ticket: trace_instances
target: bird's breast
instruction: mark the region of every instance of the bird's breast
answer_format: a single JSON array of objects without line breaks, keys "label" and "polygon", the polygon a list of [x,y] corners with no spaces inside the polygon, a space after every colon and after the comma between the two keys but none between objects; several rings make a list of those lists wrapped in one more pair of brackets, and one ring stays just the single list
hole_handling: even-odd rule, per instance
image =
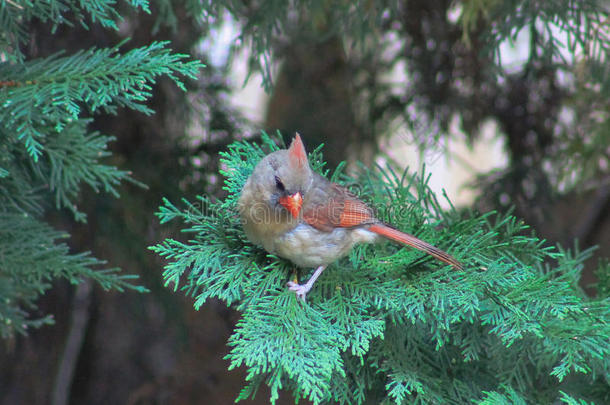
[{"label": "bird's breast", "polygon": [[329,264],[346,255],[355,244],[365,242],[369,243],[374,241],[378,235],[363,228],[336,228],[329,232],[321,231],[305,223],[301,223],[293,229],[280,235],[273,241],[272,246],[263,246],[269,251],[291,261],[298,266],[303,267],[315,267]]}]

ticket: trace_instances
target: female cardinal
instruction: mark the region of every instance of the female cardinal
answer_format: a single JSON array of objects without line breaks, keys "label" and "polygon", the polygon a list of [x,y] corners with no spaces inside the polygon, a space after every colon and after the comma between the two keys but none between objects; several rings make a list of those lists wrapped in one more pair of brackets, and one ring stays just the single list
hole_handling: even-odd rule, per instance
[{"label": "female cardinal", "polygon": [[399,231],[375,218],[369,207],[345,189],[311,170],[301,138],[297,133],[288,150],[278,150],[264,157],[257,165],[243,187],[238,203],[238,207],[245,232],[250,241],[261,246],[271,253],[287,259],[300,267],[317,267],[312,277],[303,285],[290,281],[288,285],[290,290],[295,291],[297,296],[303,300],[327,265],[346,255],[355,244],[363,242],[373,242],[380,236],[414,247],[436,258],[457,268],[461,268],[461,263],[445,252],[413,236]]}]

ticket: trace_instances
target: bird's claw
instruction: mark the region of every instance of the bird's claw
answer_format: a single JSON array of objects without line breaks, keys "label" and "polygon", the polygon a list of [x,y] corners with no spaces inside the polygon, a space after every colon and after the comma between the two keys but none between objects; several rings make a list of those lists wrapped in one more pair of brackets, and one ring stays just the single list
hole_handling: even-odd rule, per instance
[{"label": "bird's claw", "polygon": [[301,299],[304,303],[306,299],[306,294],[308,293],[310,289],[307,285],[303,285],[299,284],[296,282],[292,281],[288,281],[287,285],[289,289],[289,290],[294,291],[298,299]]}]

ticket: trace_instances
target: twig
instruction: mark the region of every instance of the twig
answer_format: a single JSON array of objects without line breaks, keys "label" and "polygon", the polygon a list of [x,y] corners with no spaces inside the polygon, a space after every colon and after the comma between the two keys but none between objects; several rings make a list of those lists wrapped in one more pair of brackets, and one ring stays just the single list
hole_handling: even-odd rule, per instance
[{"label": "twig", "polygon": [[81,350],[89,318],[89,307],[91,299],[91,281],[84,281],[79,284],[74,297],[70,328],[53,388],[52,399],[52,405],[67,405],[69,402],[69,395],[79,354]]}]

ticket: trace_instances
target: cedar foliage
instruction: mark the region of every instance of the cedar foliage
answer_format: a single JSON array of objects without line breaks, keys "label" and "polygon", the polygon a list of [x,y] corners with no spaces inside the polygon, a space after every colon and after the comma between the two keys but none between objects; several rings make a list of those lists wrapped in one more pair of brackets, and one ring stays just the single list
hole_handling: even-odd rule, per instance
[{"label": "cedar foliage", "polygon": [[[0,336],[8,337],[52,321],[52,317],[39,314],[35,302],[57,279],[65,279],[74,284],[88,278],[97,282],[105,289],[146,291],[143,287],[132,285],[134,276],[118,274],[118,269],[106,268],[105,263],[86,252],[74,254],[67,245],[68,233],[54,229],[45,220],[44,214],[53,209],[70,211],[77,221],[86,222],[86,216],[78,208],[79,194],[84,186],[118,197],[118,186],[125,181],[135,182],[126,171],[103,162],[109,157],[108,144],[114,137],[88,129],[97,114],[116,113],[118,108],[127,108],[146,114],[154,112],[146,105],[155,81],[162,76],[170,77],[176,85],[184,89],[181,77],[194,78],[202,66],[198,61],[187,61],[187,55],[173,53],[166,42],[154,42],[125,52],[121,52],[122,42],[112,47],[83,49],[72,54],[62,52],[36,59],[29,59],[27,53],[31,24],[44,22],[49,28],[48,36],[61,26],[100,24],[104,28],[117,30],[120,17],[114,0],[103,0],[94,2],[64,1],[33,2],[16,0],[0,2],[0,148]],[[134,0],[127,3],[129,7],[149,13],[147,1]]]},{"label": "cedar foliage", "polygon": [[[229,341],[230,369],[246,367],[246,384],[237,399],[253,397],[261,384],[269,385],[273,404],[282,389],[291,392],[295,399],[307,398],[315,404],[410,403],[586,403],[609,403],[608,383],[610,367],[610,297],[588,298],[578,286],[580,272],[591,251],[548,246],[521,221],[509,214],[444,211],[427,185],[426,176],[388,168],[361,169],[355,178],[344,174],[340,167],[331,177],[350,188],[377,209],[379,217],[447,251],[464,263],[463,272],[444,265],[414,250],[389,243],[356,247],[349,256],[328,267],[303,304],[285,286],[291,276],[306,280],[311,269],[295,270],[291,264],[250,244],[242,231],[235,205],[244,182],[263,155],[279,148],[264,133],[262,146],[243,141],[232,144],[223,155],[226,198],[218,201],[200,195],[195,203],[184,199],[180,207],[166,199],[157,214],[162,223],[174,220],[183,221],[187,242],[169,238],[150,248],[168,260],[163,274],[166,284],[193,298],[197,310],[210,298],[219,299],[242,314]],[[319,147],[308,156],[314,170],[327,175]]]}]

